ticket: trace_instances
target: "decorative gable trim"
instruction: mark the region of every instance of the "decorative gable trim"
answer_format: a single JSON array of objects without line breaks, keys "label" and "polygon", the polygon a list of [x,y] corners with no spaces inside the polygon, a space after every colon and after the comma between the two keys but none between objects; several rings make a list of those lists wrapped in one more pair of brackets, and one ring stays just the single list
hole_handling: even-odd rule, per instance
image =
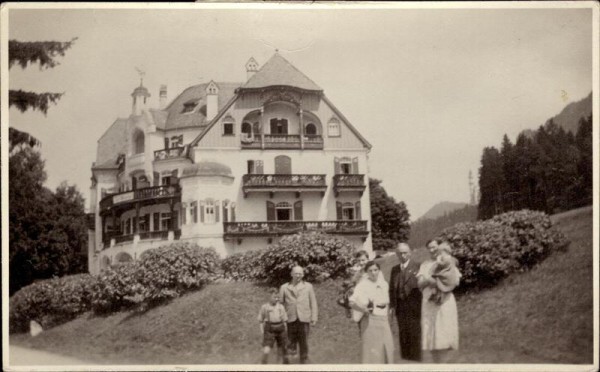
[{"label": "decorative gable trim", "polygon": [[358,131],[348,120],[333,104],[323,93],[322,99],[330,108],[341,121],[356,135],[366,148],[370,150],[372,146]]}]

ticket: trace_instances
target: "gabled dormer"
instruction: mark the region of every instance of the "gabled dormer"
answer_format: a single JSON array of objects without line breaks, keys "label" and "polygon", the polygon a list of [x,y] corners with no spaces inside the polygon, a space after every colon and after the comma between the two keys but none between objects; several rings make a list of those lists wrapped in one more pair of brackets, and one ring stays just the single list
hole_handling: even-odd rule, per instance
[{"label": "gabled dormer", "polygon": [[247,75],[247,80],[249,80],[258,70],[258,63],[252,56],[247,62],[245,66],[246,67]]}]

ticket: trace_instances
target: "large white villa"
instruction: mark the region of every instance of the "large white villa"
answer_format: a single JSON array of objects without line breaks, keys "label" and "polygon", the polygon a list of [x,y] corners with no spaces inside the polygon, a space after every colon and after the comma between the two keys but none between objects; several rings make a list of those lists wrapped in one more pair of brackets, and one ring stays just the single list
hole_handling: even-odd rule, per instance
[{"label": "large white villa", "polygon": [[141,83],[132,93],[132,113],[128,118],[116,120],[98,140],[96,160],[93,164],[89,220],[89,271],[94,274],[110,265],[139,258],[145,250],[179,241],[194,242],[203,247],[214,247],[221,256],[263,248],[287,234],[317,230],[341,236],[352,242],[357,249],[372,251],[370,208],[367,170],[370,145],[323,93],[322,89],[276,52],[261,68],[253,57],[246,63],[247,81],[242,83],[211,82],[188,87],[167,105],[167,87],[160,86],[158,109],[148,108],[150,93]]}]

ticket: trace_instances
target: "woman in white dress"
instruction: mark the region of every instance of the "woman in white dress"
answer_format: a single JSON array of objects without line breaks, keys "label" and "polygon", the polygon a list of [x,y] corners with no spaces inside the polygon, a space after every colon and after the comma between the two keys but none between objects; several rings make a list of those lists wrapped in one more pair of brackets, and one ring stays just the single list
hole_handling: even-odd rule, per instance
[{"label": "woman in white dress", "polygon": [[365,364],[389,364],[394,363],[394,345],[388,316],[389,302],[388,284],[380,273],[380,266],[376,263],[370,260],[365,266],[366,278],[359,281],[350,299],[350,306],[355,310],[363,314],[361,321],[362,361]]},{"label": "woman in white dress", "polygon": [[430,258],[421,264],[417,277],[419,287],[423,293],[422,312],[421,316],[423,356],[435,363],[443,363],[448,361],[450,351],[458,349],[459,345],[458,319],[456,302],[452,290],[458,283],[460,275],[455,265],[451,266],[451,280],[441,280],[436,274],[440,269],[440,262],[435,260],[442,251],[446,261],[451,251],[449,243],[439,244],[434,240],[427,243],[427,248],[430,254]]}]

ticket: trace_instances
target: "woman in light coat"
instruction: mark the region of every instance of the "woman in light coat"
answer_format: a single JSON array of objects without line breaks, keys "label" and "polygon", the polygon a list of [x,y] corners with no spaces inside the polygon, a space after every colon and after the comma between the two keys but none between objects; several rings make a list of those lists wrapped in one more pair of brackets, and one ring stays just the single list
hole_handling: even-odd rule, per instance
[{"label": "woman in light coat", "polygon": [[388,284],[380,274],[380,266],[376,263],[370,260],[365,266],[366,278],[359,281],[350,299],[350,306],[355,310],[363,314],[361,321],[362,361],[365,364],[375,364],[394,363],[394,345],[388,316],[389,302]]}]

